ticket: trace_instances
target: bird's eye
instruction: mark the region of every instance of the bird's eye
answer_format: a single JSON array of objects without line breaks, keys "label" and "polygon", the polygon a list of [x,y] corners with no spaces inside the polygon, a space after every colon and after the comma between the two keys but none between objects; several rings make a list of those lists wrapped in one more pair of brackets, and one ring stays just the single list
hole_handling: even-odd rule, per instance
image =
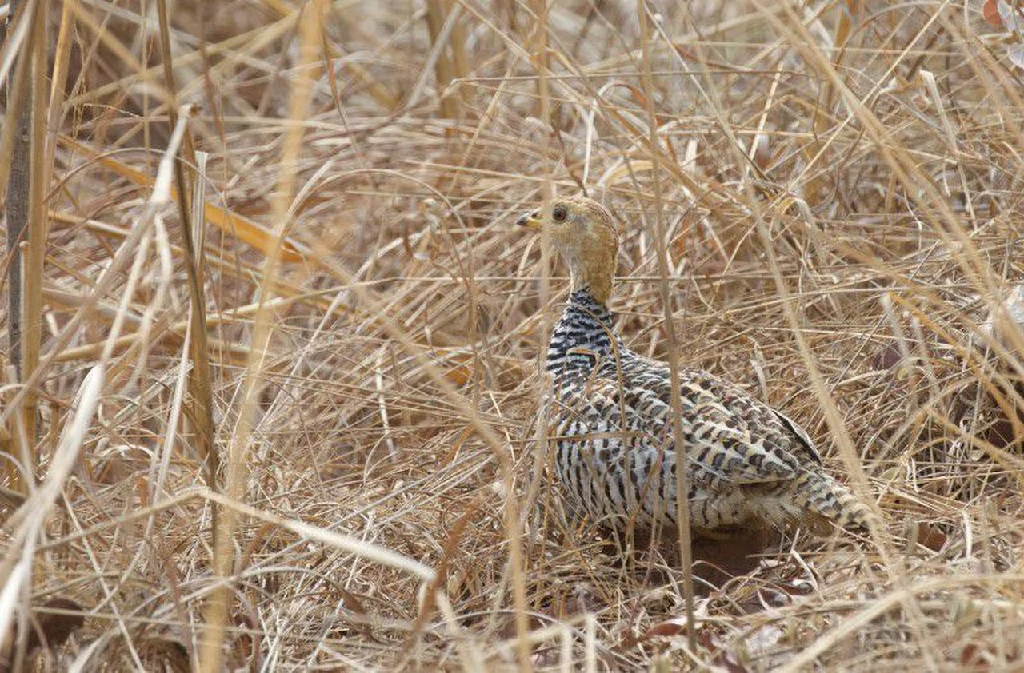
[{"label": "bird's eye", "polygon": [[557,206],[553,209],[552,214],[553,220],[556,222],[564,222],[567,218],[567,209],[563,206]]}]

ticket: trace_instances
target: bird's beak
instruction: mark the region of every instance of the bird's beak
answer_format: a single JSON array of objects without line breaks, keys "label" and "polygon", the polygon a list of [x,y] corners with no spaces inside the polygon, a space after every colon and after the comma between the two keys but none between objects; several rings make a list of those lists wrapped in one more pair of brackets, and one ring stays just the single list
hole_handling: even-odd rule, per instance
[{"label": "bird's beak", "polygon": [[519,217],[516,222],[517,226],[521,226],[534,231],[540,230],[542,226],[542,222],[539,216],[540,215],[539,211],[535,211],[529,214],[525,214]]}]

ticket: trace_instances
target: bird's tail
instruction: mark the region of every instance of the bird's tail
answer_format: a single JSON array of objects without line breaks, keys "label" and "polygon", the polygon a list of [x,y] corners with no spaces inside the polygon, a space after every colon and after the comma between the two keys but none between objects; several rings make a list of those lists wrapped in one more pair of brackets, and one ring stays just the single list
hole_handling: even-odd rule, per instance
[{"label": "bird's tail", "polygon": [[829,536],[838,528],[854,533],[865,534],[870,530],[869,523],[874,516],[870,509],[848,489],[826,474],[808,471],[760,499],[760,508],[765,519],[783,528],[803,527],[820,536]]}]

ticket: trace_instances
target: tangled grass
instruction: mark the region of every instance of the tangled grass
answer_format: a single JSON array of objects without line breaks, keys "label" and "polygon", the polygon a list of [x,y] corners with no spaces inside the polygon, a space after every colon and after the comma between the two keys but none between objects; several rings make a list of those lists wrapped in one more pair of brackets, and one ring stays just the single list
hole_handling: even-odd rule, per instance
[{"label": "tangled grass", "polygon": [[[222,3],[67,0],[59,6],[18,2],[0,56],[4,85],[43,121],[29,170],[42,192],[5,191],[6,201],[37,197],[38,234],[24,236],[23,358],[9,348],[3,402],[6,493],[0,627],[7,658],[38,670],[437,670],[879,670],[1019,670],[1024,664],[1021,336],[1013,321],[1023,225],[1024,88],[1004,49],[1012,37],[982,19],[983,2],[628,2],[624,0],[356,2],[238,0]],[[720,373],[798,419],[821,445],[831,468],[877,505],[886,526],[860,545],[787,537],[754,572],[699,594],[694,626],[684,618],[684,571],[658,550],[623,554],[564,514],[544,469],[541,360],[545,338],[565,293],[563,270],[510,223],[548,195],[584,189],[614,208],[624,232],[613,308],[632,349]],[[85,622],[65,645],[30,648],[31,619],[66,615],[68,604],[85,610]],[[665,235],[672,305],[661,300],[658,233]],[[18,170],[15,133],[5,133],[2,178]],[[48,30],[30,30],[34,10]]]}]

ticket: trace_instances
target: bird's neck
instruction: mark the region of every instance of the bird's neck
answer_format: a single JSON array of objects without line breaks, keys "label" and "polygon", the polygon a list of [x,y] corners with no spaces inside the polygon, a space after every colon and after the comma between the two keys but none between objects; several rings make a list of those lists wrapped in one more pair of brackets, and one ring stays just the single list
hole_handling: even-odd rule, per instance
[{"label": "bird's neck", "polygon": [[611,314],[604,301],[599,301],[590,287],[573,288],[563,314],[552,332],[547,355],[547,369],[558,377],[571,372],[589,372],[599,360],[613,355],[613,350],[618,344],[618,337],[613,331]]},{"label": "bird's neck", "polygon": [[[613,280],[613,275],[608,269],[607,262],[603,263],[595,259],[588,264],[583,264],[576,268],[570,267],[570,278],[572,295],[585,291],[591,300],[603,306],[607,304],[610,298]],[[610,262],[613,267],[614,262]]]}]

